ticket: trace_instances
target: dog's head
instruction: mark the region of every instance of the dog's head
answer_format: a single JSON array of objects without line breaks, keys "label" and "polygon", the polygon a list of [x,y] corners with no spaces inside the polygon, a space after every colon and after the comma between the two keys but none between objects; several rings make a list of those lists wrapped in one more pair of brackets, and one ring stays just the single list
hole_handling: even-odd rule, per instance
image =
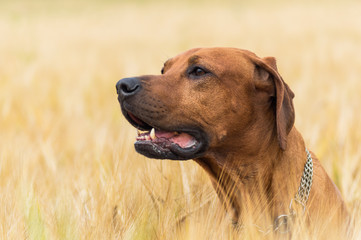
[{"label": "dog's head", "polygon": [[274,58],[259,58],[254,54],[248,51],[228,48],[213,48],[209,49],[192,49],[166,61],[160,75],[149,75],[123,79],[118,82],[116,87],[122,112],[128,121],[136,128],[145,132],[139,133],[135,145],[136,151],[150,158],[184,160],[200,157],[210,150],[226,146],[242,147],[236,144],[248,136],[249,130],[255,128],[264,121],[260,121],[260,110],[269,116],[264,125],[271,126],[265,130],[273,131],[282,149],[286,149],[286,138],[294,122],[294,112],[292,103],[293,93],[279,75]]}]

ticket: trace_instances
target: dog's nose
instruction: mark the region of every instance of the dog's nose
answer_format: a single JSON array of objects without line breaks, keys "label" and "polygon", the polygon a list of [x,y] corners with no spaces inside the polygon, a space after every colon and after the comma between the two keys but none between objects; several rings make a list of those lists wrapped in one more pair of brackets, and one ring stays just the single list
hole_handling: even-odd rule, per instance
[{"label": "dog's nose", "polygon": [[125,78],[118,81],[116,85],[117,94],[123,97],[127,97],[133,95],[138,92],[139,89],[140,91],[140,83],[139,78],[135,78]]}]

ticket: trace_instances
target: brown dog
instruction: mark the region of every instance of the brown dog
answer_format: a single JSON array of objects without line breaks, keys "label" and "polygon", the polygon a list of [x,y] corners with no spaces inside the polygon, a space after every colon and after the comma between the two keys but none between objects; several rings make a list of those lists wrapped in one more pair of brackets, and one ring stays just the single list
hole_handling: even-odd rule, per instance
[{"label": "brown dog", "polygon": [[192,49],[167,61],[162,70],[162,75],[127,78],[120,80],[116,87],[123,114],[132,125],[138,129],[148,131],[138,135],[135,147],[138,152],[150,158],[181,160],[194,159],[209,175],[219,197],[236,223],[243,224],[248,216],[252,216],[252,221],[259,223],[267,215],[274,223],[273,227],[276,231],[283,224],[288,228],[287,224],[297,216],[305,216],[310,226],[319,223],[326,229],[333,224],[338,226],[347,221],[347,212],[340,193],[314,155],[310,161],[305,163],[309,159],[303,138],[294,126],[295,115],[292,101],[294,94],[278,73],[275,59],[271,57],[261,58],[248,51],[228,48],[212,48],[208,49]]}]

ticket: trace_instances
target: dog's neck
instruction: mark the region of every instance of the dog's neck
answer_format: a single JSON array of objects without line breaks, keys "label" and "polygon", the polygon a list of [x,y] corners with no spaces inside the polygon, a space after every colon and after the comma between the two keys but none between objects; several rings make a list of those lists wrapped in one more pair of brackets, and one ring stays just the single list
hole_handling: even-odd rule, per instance
[{"label": "dog's neck", "polygon": [[[236,151],[228,152],[212,152],[206,156],[195,160],[199,164],[205,169],[210,176],[213,185],[222,203],[230,214],[234,222],[245,221],[245,216],[250,216],[254,217],[251,221],[257,221],[258,217],[263,218],[268,215],[271,219],[281,214],[288,213],[288,204],[297,191],[306,159],[304,141],[293,141],[293,139],[303,139],[294,127],[288,135],[289,140],[297,145],[288,146],[286,150],[282,151],[277,144],[277,141],[269,142],[269,144],[257,144],[261,147],[257,153],[253,151],[249,153],[240,148]],[[295,156],[302,156],[305,155],[305,158],[298,158]],[[276,212],[275,208],[279,211],[285,212]]]}]

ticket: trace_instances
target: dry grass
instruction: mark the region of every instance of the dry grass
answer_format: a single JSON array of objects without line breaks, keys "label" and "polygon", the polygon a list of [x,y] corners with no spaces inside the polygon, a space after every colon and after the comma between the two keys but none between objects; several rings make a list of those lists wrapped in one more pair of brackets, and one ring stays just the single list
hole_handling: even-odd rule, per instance
[{"label": "dry grass", "polygon": [[[239,235],[234,231],[227,220],[222,220],[222,209],[206,175],[195,163],[150,160],[135,153],[133,148],[134,130],[121,116],[115,93],[115,82],[122,77],[159,72],[163,62],[168,58],[191,47],[204,46],[230,46],[249,49],[261,56],[272,55],[277,57],[280,71],[296,94],[295,104],[297,113],[296,124],[311,149],[318,155],[329,174],[341,190],[356,224],[356,230],[361,229],[361,151],[359,146],[361,138],[361,48],[361,5],[356,2],[324,2],[316,5],[278,2],[274,5],[258,3],[237,5],[236,2],[183,4],[165,2],[152,4],[147,2],[130,3],[70,1],[55,2],[35,1],[0,1],[0,239],[238,239]],[[253,239],[258,233],[247,231],[246,236]],[[352,238],[361,238],[361,233],[356,231]],[[187,216],[181,224],[176,224],[183,216]],[[301,233],[293,237],[304,239]]]}]

